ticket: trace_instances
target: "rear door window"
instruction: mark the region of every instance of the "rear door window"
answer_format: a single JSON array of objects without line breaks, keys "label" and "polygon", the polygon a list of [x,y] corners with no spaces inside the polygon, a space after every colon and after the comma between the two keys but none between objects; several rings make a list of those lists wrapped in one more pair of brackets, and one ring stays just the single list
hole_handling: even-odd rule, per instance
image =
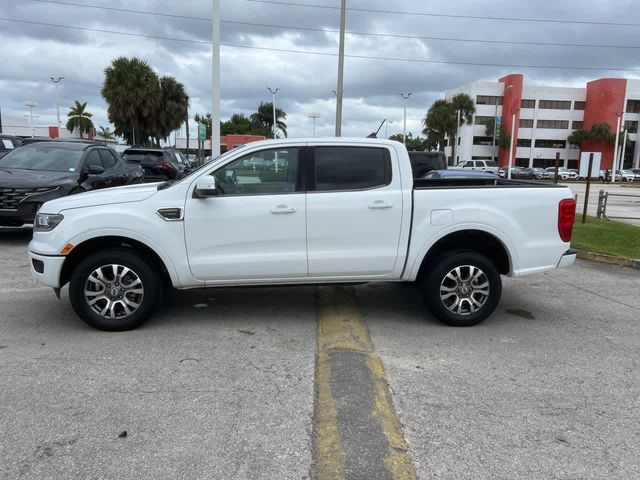
[{"label": "rear door window", "polygon": [[388,185],[391,181],[391,163],[388,151],[382,148],[366,147],[314,147],[314,177],[315,181],[313,191],[337,191],[370,189]]},{"label": "rear door window", "polygon": [[116,161],[111,152],[105,149],[100,149],[99,154],[101,158],[103,167],[106,169],[110,169],[114,167],[116,163]]}]

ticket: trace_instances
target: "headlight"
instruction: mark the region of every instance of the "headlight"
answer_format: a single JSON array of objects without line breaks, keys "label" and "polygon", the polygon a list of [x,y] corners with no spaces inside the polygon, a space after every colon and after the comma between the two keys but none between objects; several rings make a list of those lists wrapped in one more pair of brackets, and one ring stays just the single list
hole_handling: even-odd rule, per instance
[{"label": "headlight", "polygon": [[37,213],[34,226],[34,230],[39,231],[50,231],[54,229],[63,219],[63,215],[59,214],[47,214]]}]

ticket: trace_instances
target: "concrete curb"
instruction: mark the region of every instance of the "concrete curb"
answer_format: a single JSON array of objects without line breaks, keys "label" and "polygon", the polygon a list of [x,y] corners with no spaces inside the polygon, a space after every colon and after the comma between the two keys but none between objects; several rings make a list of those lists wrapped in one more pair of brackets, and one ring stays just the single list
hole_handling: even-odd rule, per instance
[{"label": "concrete curb", "polygon": [[632,259],[623,257],[615,256],[592,252],[578,250],[577,254],[577,258],[596,262],[616,265],[620,266],[625,267],[640,269],[640,259]]}]

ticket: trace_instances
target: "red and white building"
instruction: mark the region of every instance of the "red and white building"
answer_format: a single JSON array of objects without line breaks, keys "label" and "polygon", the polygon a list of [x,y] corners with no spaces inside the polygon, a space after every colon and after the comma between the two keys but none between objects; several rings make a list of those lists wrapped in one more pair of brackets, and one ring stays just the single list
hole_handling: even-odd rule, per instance
[{"label": "red and white building", "polygon": [[[456,151],[456,161],[495,158],[501,166],[507,165],[509,160],[509,147],[492,149],[492,138],[486,135],[486,122],[496,115],[514,139],[512,157],[514,165],[529,167],[546,167],[554,165],[556,154],[560,154],[561,164],[568,168],[579,168],[580,149],[567,141],[567,137],[576,129],[589,130],[594,123],[608,123],[614,133],[620,116],[621,125],[628,133],[629,140],[624,150],[623,168],[640,168],[640,149],[638,133],[640,118],[640,80],[608,78],[591,81],[583,88],[551,87],[525,84],[524,74],[510,74],[494,82],[474,82],[446,92],[447,99],[458,93],[465,93],[472,97],[477,105],[473,125],[465,125],[459,128]],[[614,146],[605,142],[588,141],[583,145],[584,151],[602,153],[601,168],[611,169],[614,155]],[[451,157],[452,149],[449,141],[444,153]],[[623,149],[619,145],[619,159]]]}]

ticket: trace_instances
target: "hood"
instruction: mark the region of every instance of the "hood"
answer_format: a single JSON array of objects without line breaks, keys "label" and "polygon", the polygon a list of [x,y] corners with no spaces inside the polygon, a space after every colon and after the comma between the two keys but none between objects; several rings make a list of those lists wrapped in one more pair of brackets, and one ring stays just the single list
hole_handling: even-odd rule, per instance
[{"label": "hood", "polygon": [[112,204],[138,202],[148,198],[157,192],[157,183],[139,184],[92,191],[60,198],[47,202],[41,207],[41,211],[47,213],[59,213],[65,210]]},{"label": "hood", "polygon": [[64,172],[34,170],[12,169],[3,169],[0,163],[0,188],[36,188],[55,187],[68,182],[77,182],[78,177],[78,173]]}]

